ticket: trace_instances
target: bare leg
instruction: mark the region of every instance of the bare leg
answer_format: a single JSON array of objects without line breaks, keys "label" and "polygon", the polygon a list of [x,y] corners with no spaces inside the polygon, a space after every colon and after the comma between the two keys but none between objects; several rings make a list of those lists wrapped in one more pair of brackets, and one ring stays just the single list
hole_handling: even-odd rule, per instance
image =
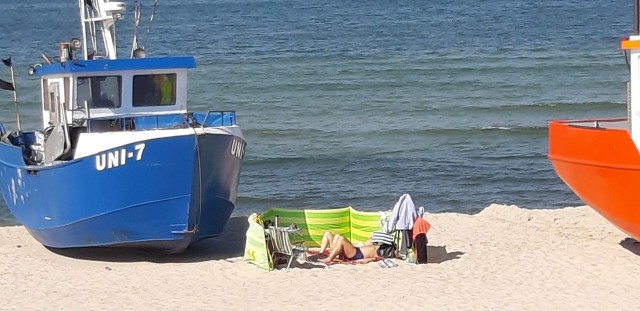
[{"label": "bare leg", "polygon": [[321,259],[321,261],[326,262],[330,262],[334,260],[337,256],[341,255],[346,258],[350,258],[354,256],[356,252],[355,248],[347,239],[342,236],[335,239],[335,243],[331,247],[331,252],[326,259]]},{"label": "bare leg", "polygon": [[340,234],[335,234],[333,239],[330,244],[330,248],[339,243],[338,241],[342,238],[344,237]]},{"label": "bare leg", "polygon": [[331,245],[334,244],[334,235],[330,232],[325,232],[325,234],[324,234],[321,242],[321,246],[319,252],[322,254],[328,247],[331,248]]}]

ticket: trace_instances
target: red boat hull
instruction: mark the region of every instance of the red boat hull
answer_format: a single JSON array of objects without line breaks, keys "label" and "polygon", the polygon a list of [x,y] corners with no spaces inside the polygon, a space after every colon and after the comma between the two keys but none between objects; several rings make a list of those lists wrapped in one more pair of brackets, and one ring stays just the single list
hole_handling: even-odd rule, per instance
[{"label": "red boat hull", "polygon": [[627,121],[625,120],[586,120],[584,121],[550,121],[549,126],[549,152],[548,156],[557,174],[583,202],[590,206],[617,227],[635,239],[640,241],[640,154],[635,146],[627,129],[622,127],[598,127],[586,124],[594,124],[598,122]]}]

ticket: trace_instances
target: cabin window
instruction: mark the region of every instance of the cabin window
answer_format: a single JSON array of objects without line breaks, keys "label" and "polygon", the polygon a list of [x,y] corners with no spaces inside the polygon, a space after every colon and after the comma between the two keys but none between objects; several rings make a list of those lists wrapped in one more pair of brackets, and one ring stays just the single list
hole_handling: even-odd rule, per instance
[{"label": "cabin window", "polygon": [[134,107],[152,106],[171,105],[176,105],[176,74],[154,74],[152,75],[138,75],[133,77],[133,95],[132,102]]},{"label": "cabin window", "polygon": [[43,108],[45,111],[49,111],[50,107],[50,100],[48,88],[48,80],[44,79],[42,81],[43,101]]},{"label": "cabin window", "polygon": [[77,105],[82,109],[85,105],[86,101],[88,108],[117,108],[121,107],[121,76],[96,76],[92,77],[77,77]]},{"label": "cabin window", "polygon": [[70,77],[66,77],[65,79],[64,77],[64,99],[65,99],[64,103],[65,109],[67,109],[71,106],[70,101],[71,101],[71,97],[69,96],[70,90],[71,79]]},{"label": "cabin window", "polygon": [[[52,82],[52,80],[46,79],[42,79],[43,103],[43,110],[48,111],[55,111],[58,107],[51,104],[57,105],[57,100],[63,100],[64,105],[66,110],[69,106],[70,97],[69,97],[71,78],[67,77],[63,79],[64,84],[61,90],[59,82]],[[55,91],[57,93],[56,101],[54,102],[51,94]],[[55,87],[55,90],[51,89]]]},{"label": "cabin window", "polygon": [[50,105],[50,110],[53,114],[54,113],[58,110],[60,97],[59,88],[59,83],[57,82],[51,82],[50,85],[50,91],[48,95],[48,101]]}]

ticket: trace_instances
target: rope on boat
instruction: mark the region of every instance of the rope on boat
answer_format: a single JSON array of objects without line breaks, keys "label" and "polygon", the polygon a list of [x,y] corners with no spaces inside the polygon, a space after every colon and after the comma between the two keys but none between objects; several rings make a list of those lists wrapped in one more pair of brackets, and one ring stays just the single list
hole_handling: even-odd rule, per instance
[{"label": "rope on boat", "polygon": [[623,50],[625,60],[626,66],[627,64],[627,68],[630,72],[630,64],[628,52],[627,50]]},{"label": "rope on boat", "polygon": [[203,189],[202,182],[202,178],[201,155],[201,151],[199,146],[198,135],[195,128],[192,127],[196,144],[197,156],[198,161],[199,193],[198,216],[197,218],[193,229],[194,233],[198,231],[199,229],[199,223],[201,222],[202,206],[203,194],[202,187]]},{"label": "rope on boat", "polygon": [[143,46],[143,48],[147,49],[146,48],[146,46],[148,39],[150,31],[152,25],[156,10],[158,2],[158,0],[155,0],[154,3],[149,21],[149,24],[147,28],[145,39]]}]

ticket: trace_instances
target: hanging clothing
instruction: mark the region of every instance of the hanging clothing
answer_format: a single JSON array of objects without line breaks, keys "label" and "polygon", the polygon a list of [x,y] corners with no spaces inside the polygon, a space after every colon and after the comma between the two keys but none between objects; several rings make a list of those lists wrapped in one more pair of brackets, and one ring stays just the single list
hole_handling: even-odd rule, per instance
[{"label": "hanging clothing", "polygon": [[418,217],[415,222],[412,231],[414,252],[416,256],[416,263],[419,264],[423,263],[427,263],[427,243],[428,245],[427,233],[431,227],[430,223],[426,221],[423,217]]},{"label": "hanging clothing", "polygon": [[408,253],[408,249],[412,248],[413,243],[412,232],[411,230],[398,230],[397,232],[399,233],[400,237],[400,243],[398,251],[399,255],[401,255],[401,258],[406,258],[406,257]]},{"label": "hanging clothing", "polygon": [[390,218],[385,231],[388,232],[392,232],[395,230],[412,230],[415,219],[418,217],[415,206],[409,194],[403,194],[396,203],[394,207]]},{"label": "hanging clothing", "polygon": [[421,217],[418,217],[415,221],[413,228],[413,232],[412,236],[415,241],[417,235],[422,233],[426,235],[429,230],[430,230],[431,226],[431,224]]},{"label": "hanging clothing", "polygon": [[418,264],[426,264],[428,260],[427,251],[427,246],[428,242],[425,233],[421,233],[416,236],[414,241],[413,248],[415,256],[415,263]]}]

